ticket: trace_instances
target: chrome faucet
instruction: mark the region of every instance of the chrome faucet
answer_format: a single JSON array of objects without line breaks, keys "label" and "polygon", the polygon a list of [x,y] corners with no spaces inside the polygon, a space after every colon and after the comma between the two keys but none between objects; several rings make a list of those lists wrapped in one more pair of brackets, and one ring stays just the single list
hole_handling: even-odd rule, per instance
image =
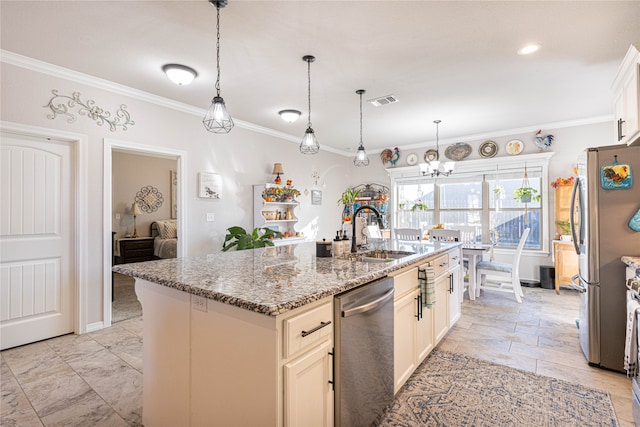
[{"label": "chrome faucet", "polygon": [[357,253],[356,236],[356,220],[357,214],[361,211],[365,209],[369,209],[375,213],[379,224],[380,228],[383,228],[382,218],[379,212],[374,208],[368,205],[364,205],[357,208],[352,216],[352,236],[351,253]]}]

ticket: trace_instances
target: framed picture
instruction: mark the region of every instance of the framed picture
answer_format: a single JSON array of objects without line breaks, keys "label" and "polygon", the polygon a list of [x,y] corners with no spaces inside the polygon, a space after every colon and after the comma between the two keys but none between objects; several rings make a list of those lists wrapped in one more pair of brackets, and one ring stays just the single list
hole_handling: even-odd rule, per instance
[{"label": "framed picture", "polygon": [[170,170],[170,210],[171,208],[170,217],[172,219],[177,219],[177,172],[174,170]]},{"label": "framed picture", "polygon": [[222,180],[220,174],[200,172],[198,182],[198,196],[202,198],[219,199],[221,198]]},{"label": "framed picture", "polygon": [[311,199],[312,205],[321,205],[322,201],[322,191],[320,190],[311,190]]}]

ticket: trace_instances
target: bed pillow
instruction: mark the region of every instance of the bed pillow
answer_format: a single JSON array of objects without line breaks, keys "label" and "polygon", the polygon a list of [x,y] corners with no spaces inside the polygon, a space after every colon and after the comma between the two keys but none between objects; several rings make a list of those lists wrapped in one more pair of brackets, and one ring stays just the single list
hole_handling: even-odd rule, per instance
[{"label": "bed pillow", "polygon": [[156,228],[159,238],[164,239],[165,237],[165,221],[163,220],[157,220],[156,223]]},{"label": "bed pillow", "polygon": [[161,238],[169,239],[173,239],[177,238],[177,226],[176,221],[168,220],[169,221],[164,221],[164,236]]}]

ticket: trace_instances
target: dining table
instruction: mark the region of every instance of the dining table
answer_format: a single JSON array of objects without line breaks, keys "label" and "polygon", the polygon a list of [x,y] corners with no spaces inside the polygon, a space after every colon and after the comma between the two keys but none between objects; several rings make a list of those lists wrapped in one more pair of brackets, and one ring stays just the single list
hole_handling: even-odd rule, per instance
[{"label": "dining table", "polygon": [[491,250],[493,246],[492,244],[464,243],[462,246],[463,259],[468,259],[468,292],[470,300],[473,300],[480,295],[480,287],[478,282],[478,278],[476,272],[477,263],[482,260],[483,255]]}]

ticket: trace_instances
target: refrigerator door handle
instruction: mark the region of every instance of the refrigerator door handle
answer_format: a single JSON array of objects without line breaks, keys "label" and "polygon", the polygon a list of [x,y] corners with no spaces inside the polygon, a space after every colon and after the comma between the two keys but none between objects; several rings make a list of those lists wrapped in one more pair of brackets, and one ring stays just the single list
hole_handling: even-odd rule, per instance
[{"label": "refrigerator door handle", "polygon": [[586,286],[583,286],[579,278],[580,276],[578,273],[570,278],[571,286],[571,288],[580,292],[581,293],[587,292],[587,290]]},{"label": "refrigerator door handle", "polygon": [[[579,191],[580,181],[579,177],[574,184],[572,191],[571,197],[570,208],[570,226],[572,237],[573,244],[577,254],[580,255],[580,250],[578,241],[578,237],[576,231],[574,215],[575,211],[575,207],[576,195]],[[582,210],[583,206],[580,206],[580,216],[582,216]],[[580,218],[580,224],[582,224],[582,218]]]}]

